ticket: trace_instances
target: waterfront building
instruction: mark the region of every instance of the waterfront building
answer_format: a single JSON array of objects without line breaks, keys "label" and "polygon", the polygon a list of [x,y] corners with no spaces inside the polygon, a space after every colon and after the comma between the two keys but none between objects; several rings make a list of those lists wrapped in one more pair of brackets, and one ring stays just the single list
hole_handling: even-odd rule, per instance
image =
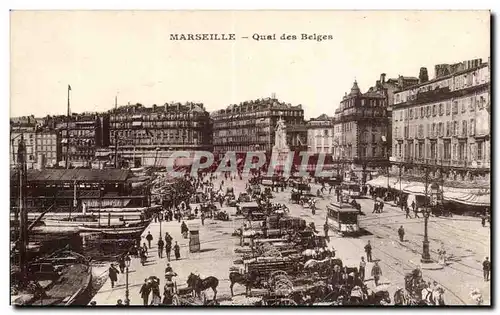
[{"label": "waterfront building", "polygon": [[280,118],[284,121],[287,133],[287,143],[292,151],[299,150],[306,147],[307,143],[306,132],[304,121],[304,111],[301,105],[292,106],[273,97],[243,102],[237,105],[231,105],[226,108],[212,112],[211,117],[213,124],[213,141],[214,153],[217,155],[223,155],[229,151],[243,152],[254,151],[264,151],[269,155],[274,144],[275,130],[277,123]]},{"label": "waterfront building", "polygon": [[134,166],[166,166],[168,156],[174,151],[211,151],[211,129],[209,113],[205,109],[203,104],[190,102],[185,104],[177,103],[168,103],[163,106],[146,107],[140,104],[120,106],[116,109],[109,111],[110,123],[110,142],[114,153],[115,148],[121,160],[129,161]]},{"label": "waterfront building", "polygon": [[393,148],[391,159],[395,167],[403,168],[403,173],[410,169],[421,169],[431,167],[433,173],[438,169],[447,179],[454,180],[470,181],[477,177],[489,177],[491,158],[491,149],[490,81],[491,71],[489,62],[483,63],[481,59],[477,59],[449,65],[443,64],[435,66],[435,79],[412,86],[395,93],[392,123]]}]

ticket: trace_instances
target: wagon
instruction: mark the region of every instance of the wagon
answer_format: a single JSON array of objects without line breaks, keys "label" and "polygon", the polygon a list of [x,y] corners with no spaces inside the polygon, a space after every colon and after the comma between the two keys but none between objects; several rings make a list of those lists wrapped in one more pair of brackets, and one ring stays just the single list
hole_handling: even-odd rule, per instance
[{"label": "wagon", "polygon": [[202,291],[199,297],[195,295],[192,288],[185,286],[179,288],[176,282],[174,282],[174,291],[172,296],[171,296],[169,301],[163,301],[167,303],[162,304],[165,305],[181,306],[190,305],[207,305],[207,299],[206,295],[204,291]]}]

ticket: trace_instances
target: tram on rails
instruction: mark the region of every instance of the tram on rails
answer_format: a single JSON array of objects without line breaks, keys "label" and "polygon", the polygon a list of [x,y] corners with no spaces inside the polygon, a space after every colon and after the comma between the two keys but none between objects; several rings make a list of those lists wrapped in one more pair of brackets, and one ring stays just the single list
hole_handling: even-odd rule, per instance
[{"label": "tram on rails", "polygon": [[360,231],[358,220],[359,210],[355,208],[351,205],[347,203],[331,202],[327,207],[327,221],[329,226],[335,231],[343,236],[350,235],[357,235]]}]

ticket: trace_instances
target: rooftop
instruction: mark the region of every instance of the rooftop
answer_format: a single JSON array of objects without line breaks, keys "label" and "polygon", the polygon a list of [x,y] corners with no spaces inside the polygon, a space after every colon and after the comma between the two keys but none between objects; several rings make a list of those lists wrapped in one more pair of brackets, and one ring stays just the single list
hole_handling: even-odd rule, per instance
[{"label": "rooftop", "polygon": [[[80,182],[96,182],[100,181],[115,182],[124,182],[129,176],[129,170],[111,169],[98,170],[90,169],[47,169],[43,170],[27,170],[27,180],[31,182],[71,182],[75,181]],[[14,181],[18,179],[14,171],[11,175],[11,180]]]}]

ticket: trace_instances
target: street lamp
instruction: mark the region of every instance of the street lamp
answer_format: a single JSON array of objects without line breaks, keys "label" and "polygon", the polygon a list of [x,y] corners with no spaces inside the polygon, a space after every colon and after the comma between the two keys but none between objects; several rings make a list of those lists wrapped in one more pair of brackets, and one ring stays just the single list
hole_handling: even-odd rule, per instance
[{"label": "street lamp", "polygon": [[125,305],[130,305],[129,294],[129,269],[131,261],[131,259],[129,255],[127,254],[125,258],[126,270],[126,282],[125,301]]}]

